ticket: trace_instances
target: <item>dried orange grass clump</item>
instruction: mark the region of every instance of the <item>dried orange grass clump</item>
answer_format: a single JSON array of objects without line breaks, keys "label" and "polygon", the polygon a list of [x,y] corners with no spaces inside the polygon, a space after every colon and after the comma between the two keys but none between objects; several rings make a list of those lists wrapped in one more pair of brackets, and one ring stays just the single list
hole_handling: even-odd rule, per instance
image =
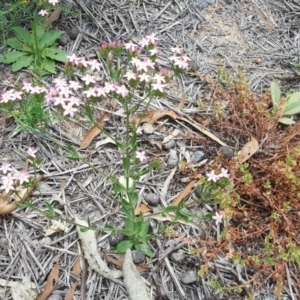
[{"label": "dried orange grass clump", "polygon": [[[251,136],[256,138],[260,145],[259,151],[247,161],[249,165],[246,171],[234,162],[230,160],[228,167],[233,175],[235,184],[234,189],[239,201],[237,206],[232,207],[234,217],[226,230],[232,248],[239,252],[240,257],[252,267],[253,273],[248,275],[253,286],[260,286],[264,280],[273,280],[277,283],[277,287],[287,283],[286,271],[287,267],[293,268],[292,274],[295,286],[299,287],[299,271],[294,266],[300,263],[300,242],[298,238],[300,227],[300,122],[290,127],[283,127],[278,124],[278,118],[271,117],[269,111],[271,100],[269,92],[259,95],[249,90],[244,78],[240,77],[237,83],[232,85],[228,88],[222,88],[218,84],[210,82],[214,91],[213,98],[218,102],[220,98],[227,102],[227,107],[222,114],[215,118],[211,119],[211,125],[214,130],[224,135],[223,139],[230,140],[233,147],[238,143],[240,149]],[[227,246],[221,249],[228,250]],[[247,180],[244,173],[248,175]]]}]

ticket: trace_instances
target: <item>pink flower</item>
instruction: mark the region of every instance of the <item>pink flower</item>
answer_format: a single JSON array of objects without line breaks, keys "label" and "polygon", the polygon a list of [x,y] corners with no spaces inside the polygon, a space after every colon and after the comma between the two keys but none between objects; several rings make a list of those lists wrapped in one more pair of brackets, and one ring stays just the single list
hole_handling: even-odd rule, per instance
[{"label": "pink flower", "polygon": [[215,215],[216,216],[211,217],[215,220],[216,225],[221,224],[222,223],[223,215],[218,213],[217,211]]},{"label": "pink flower", "polygon": [[36,159],[36,157],[35,152],[36,154],[37,150],[35,147],[29,147],[26,152],[28,156],[29,156],[34,159]]},{"label": "pink flower", "polygon": [[82,88],[82,85],[80,84],[76,81],[69,81],[69,87],[75,91],[76,91],[81,88]]},{"label": "pink flower", "polygon": [[111,61],[114,59],[114,56],[112,52],[109,52],[108,55],[108,60]]},{"label": "pink flower", "polygon": [[159,50],[156,48],[152,48],[154,49],[150,49],[149,52],[151,56],[158,55],[159,55]]},{"label": "pink flower", "polygon": [[95,90],[97,94],[97,96],[102,97],[100,96],[106,97],[106,92],[105,88],[101,87],[95,87]]},{"label": "pink flower", "polygon": [[46,12],[48,11],[43,9],[39,11],[38,14],[38,15],[45,16],[49,14],[50,13]]},{"label": "pink flower", "polygon": [[47,91],[48,90],[44,87],[36,86],[32,86],[30,93],[33,94],[37,94],[46,93]]},{"label": "pink flower", "polygon": [[21,91],[17,91],[13,89],[7,91],[2,94],[2,98],[0,102],[5,103],[10,102],[8,101],[13,101],[18,99],[20,100],[22,99],[21,95],[24,93]]},{"label": "pink flower", "polygon": [[220,179],[221,177],[224,178],[229,178],[230,175],[228,174],[228,170],[222,167],[221,169],[221,173],[217,175],[219,176]]},{"label": "pink flower", "polygon": [[95,59],[87,61],[88,65],[89,65],[91,70],[93,71],[95,70],[100,71],[101,69],[101,64],[96,60]]},{"label": "pink flower", "polygon": [[67,85],[67,83],[65,79],[61,78],[57,77],[59,78],[55,78],[53,81],[53,82],[55,86],[55,87],[60,89],[60,88],[68,86]]},{"label": "pink flower", "polygon": [[157,81],[155,82],[159,84],[164,83],[166,82],[165,77],[162,76],[158,74],[156,74],[153,76],[153,80]]},{"label": "pink flower", "polygon": [[105,82],[105,84],[104,89],[107,94],[109,94],[111,92],[115,91],[115,86],[112,84],[108,82]]},{"label": "pink flower", "polygon": [[136,78],[136,74],[130,70],[128,70],[124,76],[128,80],[130,81],[131,79],[135,80]]},{"label": "pink flower", "polygon": [[141,162],[145,161],[147,157],[146,158],[146,154],[145,151],[140,151],[142,152],[137,151],[136,154],[136,158],[140,160],[140,162]]},{"label": "pink flower", "polygon": [[143,48],[150,45],[149,44],[149,43],[147,38],[143,38],[139,43],[139,45]]},{"label": "pink flower", "polygon": [[130,54],[131,54],[137,50],[138,50],[138,46],[130,41],[131,42],[127,43],[124,44],[125,48],[126,49],[128,50]]},{"label": "pink flower", "polygon": [[14,173],[14,177],[16,181],[17,179],[21,185],[25,182],[29,182],[29,178],[30,178],[28,173],[24,171],[20,171],[22,172],[18,172]]},{"label": "pink flower", "polygon": [[147,62],[143,61],[140,61],[136,63],[136,66],[138,71],[142,71],[146,72],[148,71]]},{"label": "pink flower", "polygon": [[[78,106],[82,103],[81,99],[73,96],[69,97],[71,98],[65,99],[67,100],[69,104],[73,105]],[[62,104],[65,105],[65,102]]]},{"label": "pink flower", "polygon": [[12,171],[11,164],[8,164],[7,163],[3,164],[0,168],[0,172],[1,170],[3,174],[5,174],[10,171]]},{"label": "pink flower", "polygon": [[151,78],[147,73],[143,73],[139,75],[139,78],[141,82],[146,82],[146,83],[150,82]]},{"label": "pink flower", "polygon": [[84,91],[83,92],[84,95],[88,98],[93,97],[97,97],[97,92],[95,88],[94,87],[90,87],[88,90]]},{"label": "pink flower", "polygon": [[48,0],[48,3],[54,5],[55,7],[55,4],[59,3],[59,0]]},{"label": "pink flower", "polygon": [[207,181],[211,181],[216,182],[219,180],[219,175],[216,175],[214,170],[213,170],[209,173],[207,173]]},{"label": "pink flower", "polygon": [[6,194],[13,190],[14,190],[13,183],[13,181],[3,180],[3,183],[1,187],[0,188],[2,190],[4,190]]},{"label": "pink flower", "polygon": [[173,53],[173,54],[177,54],[181,55],[183,53],[183,49],[177,46],[176,47],[172,47],[170,48]]},{"label": "pink flower", "polygon": [[69,86],[63,86],[65,87],[61,87],[59,88],[59,92],[58,94],[63,97],[67,98],[72,95],[73,95],[73,91],[71,90]]},{"label": "pink flower", "polygon": [[73,117],[78,110],[76,107],[73,107],[73,103],[69,103],[67,104],[63,104],[63,108],[64,110],[63,114],[64,116],[69,115],[72,117]]},{"label": "pink flower", "polygon": [[164,92],[164,88],[167,86],[165,84],[157,83],[152,83],[151,87],[152,85],[153,90],[157,90],[163,93]]},{"label": "pink flower", "polygon": [[126,85],[122,85],[120,86],[115,86],[115,91],[117,94],[123,96],[121,97],[126,97],[129,91],[128,90],[125,86]]},{"label": "pink flower", "polygon": [[33,87],[31,82],[27,82],[26,80],[23,80],[23,85],[22,90],[27,91],[25,92],[30,93],[32,91]]},{"label": "pink flower", "polygon": [[154,45],[157,43],[155,42],[159,40],[156,38],[154,33],[153,33],[150,35],[146,36],[147,41],[148,39],[148,44],[151,45],[151,44]]},{"label": "pink flower", "polygon": [[69,61],[70,62],[74,65],[76,65],[76,66],[81,62],[81,58],[77,57],[74,53],[72,55],[68,56],[67,57]]},{"label": "pink flower", "polygon": [[91,83],[96,83],[96,77],[92,75],[87,74],[85,75],[81,78],[85,83],[87,85],[89,85]]}]

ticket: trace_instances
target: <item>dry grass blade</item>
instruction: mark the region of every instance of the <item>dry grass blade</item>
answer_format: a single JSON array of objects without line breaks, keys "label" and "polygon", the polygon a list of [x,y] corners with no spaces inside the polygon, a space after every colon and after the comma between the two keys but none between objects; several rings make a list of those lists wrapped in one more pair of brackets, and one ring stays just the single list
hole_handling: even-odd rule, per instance
[{"label": "dry grass blade", "polygon": [[177,107],[178,110],[182,110],[185,104],[186,100],[186,96],[184,93],[183,95],[180,102],[179,103]]},{"label": "dry grass blade", "polygon": [[58,280],[59,276],[59,259],[58,259],[54,267],[51,271],[47,279],[46,285],[44,289],[38,296],[36,300],[46,300],[48,297],[52,292]]}]

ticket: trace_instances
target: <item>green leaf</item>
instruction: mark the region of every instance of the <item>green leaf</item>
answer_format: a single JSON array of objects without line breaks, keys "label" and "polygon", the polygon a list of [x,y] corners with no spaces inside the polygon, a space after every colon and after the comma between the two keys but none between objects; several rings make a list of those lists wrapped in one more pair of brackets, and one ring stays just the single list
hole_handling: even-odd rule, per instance
[{"label": "green leaf", "polygon": [[287,104],[285,105],[288,105],[294,102],[296,102],[300,100],[300,92],[296,92],[292,94],[288,97]]},{"label": "green leaf", "polygon": [[21,57],[25,55],[23,52],[19,51],[14,51],[6,53],[0,58],[0,62],[3,63],[8,64],[12,63],[16,61]]},{"label": "green leaf", "polygon": [[17,39],[15,38],[11,38],[6,41],[6,45],[12,48],[19,50],[23,50],[24,46],[24,44]]},{"label": "green leaf", "polygon": [[280,98],[280,89],[278,85],[276,84],[278,83],[272,82],[271,85],[271,94],[272,102],[273,106],[275,109],[279,107],[278,106]]},{"label": "green leaf", "polygon": [[21,55],[12,66],[12,71],[15,72],[23,68],[30,66],[33,61],[33,57],[32,55],[28,55],[25,53],[24,52],[22,57]]},{"label": "green leaf", "polygon": [[125,253],[127,249],[128,249],[132,248],[133,244],[131,241],[127,240],[123,241],[121,241],[116,247],[113,251],[115,253]]},{"label": "green leaf", "polygon": [[55,72],[55,62],[51,59],[45,59],[41,64],[41,69],[45,70],[49,73],[54,74]]},{"label": "green leaf", "polygon": [[135,245],[135,249],[140,251],[147,256],[152,258],[154,255],[154,254],[150,247],[145,243],[143,244],[139,244]]},{"label": "green leaf", "polygon": [[36,34],[38,41],[38,43],[40,44],[40,48],[41,46],[40,41],[43,37],[45,35],[45,31],[43,27],[39,25],[37,25],[35,31],[36,29]]},{"label": "green leaf", "polygon": [[23,27],[15,26],[17,27],[13,27],[12,29],[17,39],[21,41],[26,44],[30,43],[32,36],[29,32],[22,28]]},{"label": "green leaf", "polygon": [[57,61],[61,62],[65,62],[67,58],[67,52],[54,48],[45,48],[42,53],[44,56]]},{"label": "green leaf", "polygon": [[125,221],[123,233],[128,237],[132,237],[135,233],[134,231],[135,227],[135,224],[133,219],[127,217]]},{"label": "green leaf", "polygon": [[147,236],[149,229],[149,225],[150,225],[149,221],[145,221],[147,222],[143,222],[141,226],[141,228],[139,234],[139,235],[143,240],[147,238]]},{"label": "green leaf", "polygon": [[300,101],[297,101],[290,103],[286,106],[285,105],[284,111],[284,115],[291,115],[296,114],[300,112]]},{"label": "green leaf", "polygon": [[48,47],[53,45],[57,39],[58,39],[65,33],[62,31],[48,31],[42,36],[39,42],[40,46],[40,47],[45,48],[43,47]]},{"label": "green leaf", "polygon": [[179,206],[173,206],[171,205],[165,208],[160,212],[164,213],[173,212],[177,212],[179,208],[177,207]]},{"label": "green leaf", "polygon": [[290,125],[295,124],[295,121],[294,121],[290,118],[283,117],[279,119],[278,122],[283,124],[286,125]]}]

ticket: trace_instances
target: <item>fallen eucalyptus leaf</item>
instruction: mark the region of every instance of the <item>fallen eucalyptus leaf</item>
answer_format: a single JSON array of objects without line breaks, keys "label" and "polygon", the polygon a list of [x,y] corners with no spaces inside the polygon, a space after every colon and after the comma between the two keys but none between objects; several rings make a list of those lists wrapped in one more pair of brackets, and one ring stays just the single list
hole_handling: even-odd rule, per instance
[{"label": "fallen eucalyptus leaf", "polygon": [[132,260],[132,258],[131,249],[127,249],[125,254],[123,266],[123,270],[124,282],[128,295],[129,300],[151,300],[147,292],[146,286],[142,278],[137,270],[135,265]]},{"label": "fallen eucalyptus leaf", "polygon": [[[95,236],[95,232],[93,230],[89,230],[82,233],[80,226],[77,226],[77,231],[82,244],[82,248],[84,252],[84,256],[88,263],[90,268],[98,273],[102,276],[109,279],[113,279],[118,278],[122,276],[122,271],[114,270],[109,269],[105,261],[101,257],[98,251],[97,246],[97,241]],[[84,226],[88,226],[88,222],[78,219],[80,218],[75,217],[75,222],[80,225]]]}]

